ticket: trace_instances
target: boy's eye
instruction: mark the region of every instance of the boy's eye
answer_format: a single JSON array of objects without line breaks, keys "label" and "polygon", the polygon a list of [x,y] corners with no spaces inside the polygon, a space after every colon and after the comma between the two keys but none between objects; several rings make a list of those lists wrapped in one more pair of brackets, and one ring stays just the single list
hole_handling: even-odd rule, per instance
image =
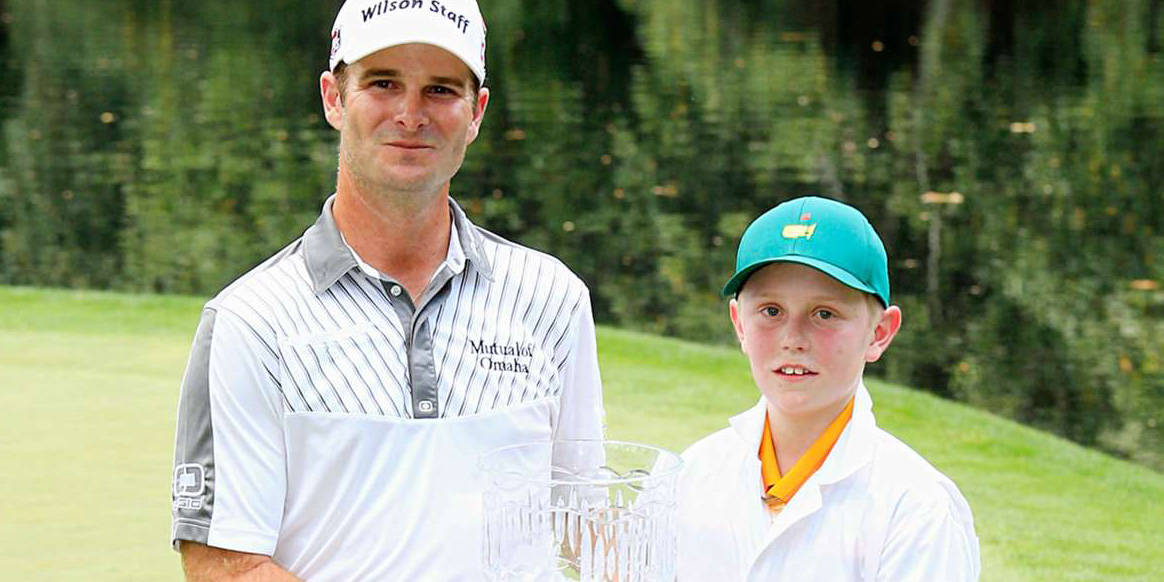
[{"label": "boy's eye", "polygon": [[831,319],[835,317],[834,313],[826,309],[822,309],[817,312],[819,318],[824,319],[822,320],[827,320]]},{"label": "boy's eye", "polygon": [[767,306],[762,309],[763,314],[770,317],[774,317],[778,316],[780,312],[778,308],[771,306]]}]

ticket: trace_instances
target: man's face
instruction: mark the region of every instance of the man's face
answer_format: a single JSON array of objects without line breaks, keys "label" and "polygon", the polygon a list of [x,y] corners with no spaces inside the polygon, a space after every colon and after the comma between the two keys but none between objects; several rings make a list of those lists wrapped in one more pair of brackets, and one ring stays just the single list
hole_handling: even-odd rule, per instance
[{"label": "man's face", "polygon": [[321,90],[328,122],[341,132],[341,172],[346,171],[358,186],[371,192],[386,192],[430,194],[442,191],[462,164],[467,146],[476,138],[488,99],[488,90],[483,88],[475,93],[472,74],[464,63],[447,51],[428,44],[406,44],[383,49],[347,66],[344,88],[339,86],[330,71],[321,77]]},{"label": "man's face", "polygon": [[865,294],[849,287],[816,269],[796,263],[776,262],[758,270],[746,282],[738,297],[730,305],[731,316],[742,349],[748,357],[755,382],[768,401],[769,408],[789,417],[815,419],[818,415],[835,416],[854,392],[867,362],[876,361],[887,347],[900,324],[900,313],[896,305],[884,311],[873,307]]}]

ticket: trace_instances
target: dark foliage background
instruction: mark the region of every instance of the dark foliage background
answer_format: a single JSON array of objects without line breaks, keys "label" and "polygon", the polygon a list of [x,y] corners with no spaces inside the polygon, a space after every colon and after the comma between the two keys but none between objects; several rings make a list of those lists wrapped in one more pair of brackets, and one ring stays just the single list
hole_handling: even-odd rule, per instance
[{"label": "dark foliage background", "polygon": [[[789,196],[821,194],[853,202],[870,216],[890,248],[894,298],[906,311],[906,330],[874,373],[994,411],[1164,469],[1164,290],[1164,196],[1164,2],[1157,0],[1041,2],[688,0],[481,0],[489,25],[490,107],[483,133],[452,189],[476,221],[508,237],[559,256],[592,285],[597,316],[606,323],[711,342],[732,342],[724,303],[715,293],[730,271],[737,238],[751,218]],[[328,31],[339,1],[0,0],[0,283],[209,295],[303,232],[333,187],[336,136],[321,119],[316,80],[326,61]]]}]

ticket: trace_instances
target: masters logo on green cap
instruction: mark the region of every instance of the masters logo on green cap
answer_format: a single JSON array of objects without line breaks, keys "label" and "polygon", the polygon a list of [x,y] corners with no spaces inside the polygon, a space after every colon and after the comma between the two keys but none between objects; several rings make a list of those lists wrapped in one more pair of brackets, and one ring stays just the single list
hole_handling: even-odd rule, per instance
[{"label": "masters logo on green cap", "polygon": [[890,292],[886,252],[881,239],[863,214],[855,208],[834,200],[817,197],[802,197],[785,202],[773,208],[752,222],[743,234],[737,255],[735,272],[722,290],[725,297],[735,296],[751,274],[766,265],[775,262],[795,262],[818,269],[850,287],[876,296],[885,308],[890,305]]}]

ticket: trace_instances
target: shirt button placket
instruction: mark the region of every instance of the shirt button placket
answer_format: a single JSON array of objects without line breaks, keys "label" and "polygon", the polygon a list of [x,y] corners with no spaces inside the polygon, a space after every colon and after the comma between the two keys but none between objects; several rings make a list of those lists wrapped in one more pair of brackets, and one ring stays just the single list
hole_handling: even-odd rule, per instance
[{"label": "shirt button placket", "polygon": [[439,415],[435,374],[435,365],[433,359],[431,333],[427,321],[422,319],[416,326],[413,322],[416,310],[409,296],[405,295],[402,286],[394,282],[384,281],[383,286],[392,299],[391,303],[404,330],[408,372],[407,382],[411,397],[413,418],[437,418]]},{"label": "shirt button placket", "polygon": [[427,320],[422,319],[415,327],[411,346],[409,350],[410,382],[415,413],[416,418],[437,418],[439,414],[437,403],[437,389],[435,373],[435,363],[433,357],[432,334]]}]

